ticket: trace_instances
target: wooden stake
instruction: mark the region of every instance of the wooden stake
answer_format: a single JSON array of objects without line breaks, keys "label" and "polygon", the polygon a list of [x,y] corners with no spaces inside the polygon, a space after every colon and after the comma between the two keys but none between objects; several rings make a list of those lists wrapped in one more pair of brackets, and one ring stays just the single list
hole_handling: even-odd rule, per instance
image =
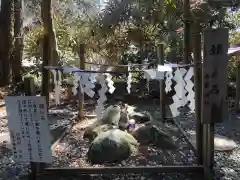
[{"label": "wooden stake", "polygon": [[[35,96],[36,94],[35,86],[34,82],[34,78],[30,76],[31,77],[25,77],[24,80],[24,88],[25,96]],[[39,173],[41,169],[41,165],[43,168],[43,164],[41,163],[31,162],[31,174],[29,176],[29,180],[36,180],[37,178],[38,171]]]},{"label": "wooden stake", "polygon": [[[84,116],[84,92],[81,92],[81,87],[79,90],[79,101],[78,99],[79,105],[79,116],[80,120],[82,120]],[[80,69],[84,70],[85,68],[85,46],[84,44],[80,44],[79,53],[80,65]]]},{"label": "wooden stake", "polygon": [[203,163],[203,140],[202,142],[203,134],[203,126],[201,122],[201,102],[202,90],[201,92],[202,86],[202,77],[201,79],[202,69],[201,64],[202,60],[201,51],[202,51],[201,44],[200,24],[199,22],[195,22],[194,28],[194,46],[193,50],[194,58],[194,64],[196,64],[196,66],[194,66],[194,82],[195,100],[195,104],[196,124],[196,141],[197,159],[197,163],[200,165],[204,164]]},{"label": "wooden stake", "polygon": [[185,64],[189,64],[190,50],[190,20],[189,22],[190,14],[190,4],[189,0],[184,0],[184,13],[183,11],[184,15],[184,62]]},{"label": "wooden stake", "polygon": [[[159,82],[160,94],[160,103],[161,119],[163,119],[164,121],[165,115],[165,93],[164,80],[160,80]],[[163,44],[159,44],[159,46],[157,48],[158,64],[159,65],[164,65],[164,48]]]},{"label": "wooden stake", "polygon": [[36,90],[34,82],[34,78],[31,76],[27,76],[29,77],[25,77],[24,80],[24,90],[25,96],[35,96],[36,94]]},{"label": "wooden stake", "polygon": [[214,172],[213,173],[214,159],[214,123],[210,123],[212,124],[204,124],[203,127],[203,145],[204,153],[203,157],[204,157],[203,161],[204,167],[204,172],[205,180],[213,180]]}]

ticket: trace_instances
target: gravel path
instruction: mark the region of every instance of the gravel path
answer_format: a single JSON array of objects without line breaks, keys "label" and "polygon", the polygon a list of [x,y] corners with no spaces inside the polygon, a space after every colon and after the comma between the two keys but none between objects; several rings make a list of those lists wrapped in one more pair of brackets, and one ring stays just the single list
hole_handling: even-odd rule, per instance
[{"label": "gravel path", "polygon": [[[218,180],[239,180],[240,176],[240,113],[237,113],[232,111],[229,116],[229,120],[227,120],[221,123],[216,124],[215,129],[215,135],[218,135],[226,137],[232,140],[236,143],[237,143],[237,148],[230,152],[221,152],[215,151],[215,165],[216,175],[215,179]],[[187,119],[179,119],[180,122],[184,130],[188,133],[190,138],[195,131],[195,117],[190,115]]]}]

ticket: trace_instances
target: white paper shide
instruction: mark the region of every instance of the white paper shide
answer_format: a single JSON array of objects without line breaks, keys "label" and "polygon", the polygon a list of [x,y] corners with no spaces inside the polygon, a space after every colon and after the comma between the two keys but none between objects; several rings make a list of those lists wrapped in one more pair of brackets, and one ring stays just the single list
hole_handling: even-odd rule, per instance
[{"label": "white paper shide", "polygon": [[11,140],[13,148],[12,147],[13,157],[16,162],[38,162],[51,163],[52,161],[51,142],[51,138],[48,119],[47,114],[47,109],[46,104],[45,97],[28,96],[9,96],[5,98],[6,103],[6,107],[8,119],[8,126],[10,133]]},{"label": "white paper shide", "polygon": [[51,69],[50,71],[52,72],[53,76],[54,89],[55,95],[55,103],[56,105],[60,105],[61,93],[62,77],[61,79],[62,75],[62,74],[60,70]]},{"label": "white paper shide", "polygon": [[174,80],[176,84],[174,87],[175,94],[173,95],[172,100],[173,98],[173,102],[170,106],[170,109],[172,113],[173,117],[175,117],[179,115],[180,114],[179,109],[179,107],[182,107],[186,105],[187,103],[192,113],[193,112],[195,111],[195,95],[193,89],[194,85],[191,79],[192,79],[194,72],[192,67],[191,66],[188,70],[188,71],[184,68],[176,68],[176,70],[174,72],[174,77],[170,71],[166,73],[166,77],[165,84],[166,85],[165,90],[166,92],[170,92],[171,90],[172,80]]},{"label": "white paper shide", "polygon": [[185,87],[185,82],[183,78],[183,77],[186,72],[186,70],[182,68],[181,69],[177,68],[174,73],[174,75],[173,79],[176,83],[176,86],[175,84],[174,89],[176,94],[172,97],[173,101],[173,103],[174,104],[170,105],[170,109],[172,113],[173,117],[175,117],[179,115],[180,113],[178,109],[180,107],[185,105],[186,103],[186,96],[185,98],[186,91],[184,87]]},{"label": "white paper shide", "polygon": [[173,76],[171,71],[167,71],[169,72],[166,72],[165,77],[166,77],[165,82],[165,92],[167,93],[171,91],[172,90],[171,85],[172,87],[172,80]]},{"label": "white paper shide", "polygon": [[62,68],[64,73],[74,73],[73,87],[72,91],[74,95],[77,95],[78,91],[78,87],[81,93],[86,93],[89,97],[94,98],[92,97],[96,94],[95,93],[92,89],[96,86],[94,85],[95,75],[93,78],[93,75],[89,73],[81,72],[82,70],[78,68],[74,67],[64,67]]},{"label": "white paper shide", "polygon": [[132,77],[132,73],[130,72],[131,70],[131,64],[128,64],[128,71],[127,84],[127,91],[130,95],[131,89]]},{"label": "white paper shide", "polygon": [[[115,90],[114,83],[112,79],[112,75],[109,73],[105,73],[106,77],[106,80],[108,88],[108,92],[112,94],[113,94],[113,93]],[[109,71],[110,71],[113,69],[111,68],[106,69]]]},{"label": "white paper shide", "polygon": [[105,94],[108,90],[108,88],[106,84],[105,76],[104,74],[100,74],[97,78],[98,82],[101,84],[101,88],[98,92],[99,96],[99,99],[97,101],[97,106],[95,110],[96,112],[97,118],[99,121],[102,117],[102,113],[104,110],[104,103],[107,99],[106,95]]},{"label": "white paper shide", "polygon": [[186,83],[185,89],[187,90],[188,94],[186,97],[187,101],[189,102],[188,106],[193,113],[195,110],[195,94],[193,90],[194,84],[191,79],[192,79],[193,75],[194,75],[194,71],[193,67],[190,67],[184,78],[184,79]]}]

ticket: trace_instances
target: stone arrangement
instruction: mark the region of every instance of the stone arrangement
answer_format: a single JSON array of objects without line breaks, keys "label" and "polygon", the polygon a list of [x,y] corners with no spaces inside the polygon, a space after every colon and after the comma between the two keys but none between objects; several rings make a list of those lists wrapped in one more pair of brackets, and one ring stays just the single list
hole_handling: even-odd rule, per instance
[{"label": "stone arrangement", "polygon": [[141,151],[148,146],[152,145],[166,151],[170,150],[177,149],[173,139],[169,134],[166,127],[160,121],[155,121],[153,117],[147,112],[135,112],[129,113],[127,109],[127,105],[111,105],[104,110],[102,118],[93,122],[92,124],[87,127],[83,135],[83,138],[91,142],[90,148],[88,150],[87,154],[87,158],[90,163],[94,164],[113,163],[120,162],[128,158],[135,151]]}]

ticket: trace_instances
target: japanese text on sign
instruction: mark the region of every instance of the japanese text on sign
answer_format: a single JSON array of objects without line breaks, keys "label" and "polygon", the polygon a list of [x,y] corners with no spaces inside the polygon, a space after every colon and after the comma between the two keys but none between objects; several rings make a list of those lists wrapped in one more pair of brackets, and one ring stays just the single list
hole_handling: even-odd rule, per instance
[{"label": "japanese text on sign", "polygon": [[209,52],[210,55],[221,55],[222,53],[222,45],[220,44],[216,44],[218,45],[212,45],[212,46]]},{"label": "japanese text on sign", "polygon": [[227,67],[228,59],[227,55],[228,49],[228,29],[212,29],[204,31],[204,49],[203,72],[203,100],[202,105],[203,115],[202,119],[203,123],[210,123],[218,121],[221,121],[224,117],[225,110],[226,106],[227,84]]},{"label": "japanese text on sign", "polygon": [[47,110],[46,106],[45,97],[25,96],[9,96],[5,98],[6,103],[6,107],[8,119],[8,126],[10,133],[11,140],[13,147],[13,154],[15,161],[20,162],[40,162],[51,163],[52,159],[51,146],[51,139],[48,120],[47,115]]}]

